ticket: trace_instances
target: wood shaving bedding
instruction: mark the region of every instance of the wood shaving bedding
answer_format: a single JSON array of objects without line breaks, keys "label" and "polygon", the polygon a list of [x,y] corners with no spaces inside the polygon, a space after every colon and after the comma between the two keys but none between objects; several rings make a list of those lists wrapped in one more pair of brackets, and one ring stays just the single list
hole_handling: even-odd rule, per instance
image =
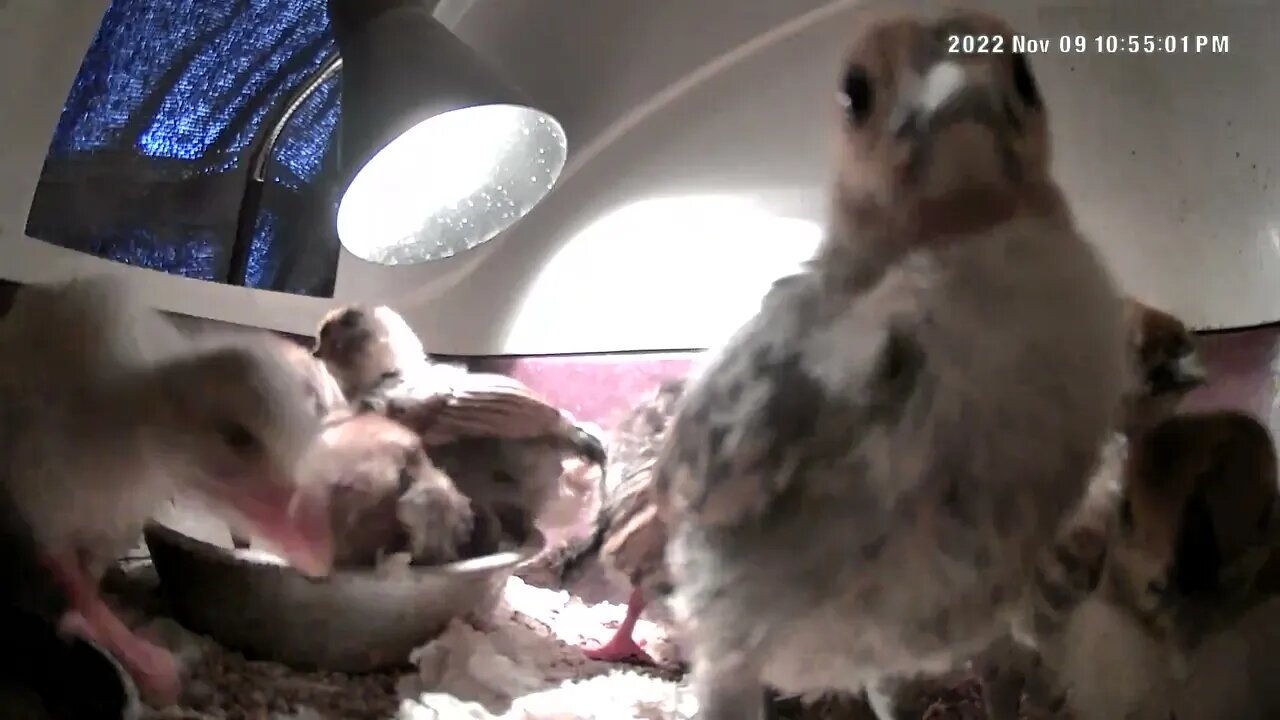
[{"label": "wood shaving bedding", "polygon": [[[191,671],[183,706],[147,711],[146,720],[687,720],[693,717],[696,704],[676,664],[677,651],[660,626],[642,619],[635,635],[666,668],[641,668],[591,661],[581,655],[580,645],[605,642],[625,613],[624,605],[610,601],[588,606],[566,592],[535,587],[513,577],[493,618],[481,628],[456,620],[440,637],[415,651],[404,669],[365,675],[296,671],[275,663],[246,659],[163,618],[149,623],[143,631],[172,648]],[[979,689],[972,680],[960,680],[948,686],[921,686],[918,710],[926,720],[977,720],[982,718]],[[784,700],[776,707],[778,720],[875,720],[864,702],[849,698],[831,698],[812,703]]]}]

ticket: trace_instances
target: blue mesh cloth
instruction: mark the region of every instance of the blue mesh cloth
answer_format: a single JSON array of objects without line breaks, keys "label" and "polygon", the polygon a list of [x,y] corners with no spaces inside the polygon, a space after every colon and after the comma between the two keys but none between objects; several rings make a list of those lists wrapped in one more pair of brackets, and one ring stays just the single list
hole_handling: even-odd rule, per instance
[{"label": "blue mesh cloth", "polygon": [[[309,80],[335,50],[325,0],[113,0],[75,78],[53,137],[28,219],[27,234],[45,241],[125,263],[204,280],[226,282],[248,167],[256,139],[277,117],[292,93]],[[321,297],[332,297],[339,248],[334,227],[336,165],[330,151],[340,113],[338,78],[331,78],[301,106],[275,146],[250,248],[246,286]]]}]

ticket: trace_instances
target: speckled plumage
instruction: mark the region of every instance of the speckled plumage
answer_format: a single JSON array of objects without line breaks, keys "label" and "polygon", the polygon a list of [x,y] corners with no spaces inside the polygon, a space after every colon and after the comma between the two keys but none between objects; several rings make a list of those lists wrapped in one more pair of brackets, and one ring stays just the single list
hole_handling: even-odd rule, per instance
[{"label": "speckled plumage", "polygon": [[561,583],[572,583],[591,560],[599,559],[609,571],[623,577],[632,590],[626,616],[610,641],[601,647],[587,650],[588,656],[598,660],[651,663],[652,659],[635,642],[632,636],[636,622],[648,601],[668,595],[670,588],[665,552],[668,539],[668,529],[654,498],[653,470],[687,383],[686,378],[673,378],[663,382],[624,417],[613,430],[607,452],[609,460],[600,482],[600,504],[592,534],[582,542],[570,548],[561,565]]},{"label": "speckled plumage", "polygon": [[609,569],[622,575],[631,585],[642,588],[649,597],[669,591],[665,562],[666,531],[654,511],[653,471],[678,403],[688,383],[683,377],[665,381],[623,418],[613,430],[607,452],[609,459],[601,483],[601,505],[591,542],[565,565],[565,574],[570,580],[580,564],[596,553]]},{"label": "speckled plumage", "polygon": [[805,272],[775,287],[761,309],[690,384],[657,467],[657,490],[673,531],[668,553],[675,587],[674,602],[691,654],[703,720],[755,720],[763,684],[785,693],[871,690],[878,715],[891,717],[884,680],[949,670],[1005,633],[1031,582],[1035,558],[1052,540],[1053,530],[1084,487],[1120,405],[1126,366],[1122,303],[1110,276],[1075,224],[1049,172],[1044,110],[1024,59],[1016,55],[946,56],[945,32],[1012,33],[1000,22],[969,12],[934,21],[905,18],[865,21],[843,73],[845,124],[829,236]]}]

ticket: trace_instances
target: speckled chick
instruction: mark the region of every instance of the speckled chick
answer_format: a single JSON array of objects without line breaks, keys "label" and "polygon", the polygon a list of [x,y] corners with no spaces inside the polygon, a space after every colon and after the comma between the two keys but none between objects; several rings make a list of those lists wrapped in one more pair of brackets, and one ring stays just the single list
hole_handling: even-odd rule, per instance
[{"label": "speckled chick", "polygon": [[501,518],[508,535],[520,541],[534,530],[534,522],[559,498],[565,459],[575,456],[602,465],[605,458],[602,440],[519,381],[502,375],[470,372],[464,368],[432,361],[423,355],[421,342],[398,314],[386,307],[349,306],[331,313],[319,330],[315,353],[329,368],[352,402],[365,409],[383,413],[419,433],[431,459],[454,479],[460,489],[488,513]]},{"label": "speckled chick", "polygon": [[1055,636],[1067,617],[1097,586],[1105,556],[1107,530],[1122,498],[1128,438],[1138,438],[1155,424],[1170,416],[1189,392],[1207,381],[1207,373],[1192,331],[1176,317],[1131,298],[1126,305],[1132,370],[1118,431],[1107,444],[1100,463],[1086,491],[1064,523],[1052,548],[1045,552],[1037,566],[1035,588],[1028,605],[1022,643],[1012,637],[999,641],[977,661],[986,679],[984,696],[989,720],[1020,720],[1024,691],[1033,707],[1051,709],[1059,703],[1059,691],[1034,648],[1040,635]]},{"label": "speckled chick", "polygon": [[324,363],[346,397],[353,402],[358,401],[388,379],[397,376],[405,368],[418,368],[427,361],[424,348],[419,338],[399,314],[387,306],[348,305],[334,309],[325,315],[318,328],[313,351],[314,356]]},{"label": "speckled chick", "polygon": [[177,671],[170,654],[135,637],[100,599],[96,579],[117,555],[133,545],[144,523],[179,490],[196,492],[236,525],[267,540],[299,568],[316,575],[327,571],[330,551],[328,526],[309,522],[309,507],[294,502],[297,488],[295,469],[320,432],[310,401],[275,347],[258,336],[187,338],[114,277],[92,277],[49,286],[29,286],[20,291],[0,327],[0,439],[6,460],[2,479],[78,617],[76,628],[113,652],[153,700],[163,702],[177,695]]},{"label": "speckled chick", "polygon": [[1065,694],[1068,713],[1080,720],[1111,718],[1205,720],[1216,718],[1270,718],[1280,711],[1280,693],[1274,689],[1274,671],[1280,668],[1275,632],[1259,631],[1259,617],[1277,619],[1274,588],[1263,582],[1262,567],[1274,554],[1277,527],[1277,481],[1275,448],[1269,431],[1254,418],[1233,410],[1173,416],[1131,444],[1122,499],[1111,518],[1099,588],[1065,616],[1058,634],[1045,637],[1041,653]]},{"label": "speckled chick", "polygon": [[626,614],[612,639],[601,647],[587,650],[586,655],[594,660],[653,664],[653,660],[633,639],[634,628],[648,602],[652,599],[666,596],[670,591],[665,559],[667,531],[654,501],[652,471],[687,383],[684,378],[673,378],[664,382],[625,416],[613,431],[607,450],[609,459],[602,481],[600,510],[591,539],[565,560],[562,575],[564,582],[571,582],[592,559],[599,558],[610,571],[624,578],[631,588]]},{"label": "speckled chick", "polygon": [[951,34],[1013,34],[1003,22],[978,13],[864,18],[836,86],[843,114],[830,226],[806,272],[774,287],[761,309],[690,383],[658,463],[655,488],[672,530],[668,551],[677,617],[693,663],[693,682],[703,720],[759,719],[763,685],[786,694],[867,689],[878,716],[894,717],[887,679],[944,673],[1004,635],[1032,582],[1035,560],[1086,483],[1117,416],[1128,365],[1121,296],[1095,250],[1079,235],[1066,202],[1049,173],[1049,137],[1044,103],[1026,58],[1019,54],[949,55],[945,39]]},{"label": "speckled chick", "polygon": [[339,420],[325,429],[321,442],[324,449],[309,456],[316,469],[305,474],[308,480],[307,494],[315,493],[314,503],[328,505],[334,535],[335,565],[342,567],[375,566],[382,558],[399,553],[408,553],[414,564],[431,565],[458,560],[471,537],[474,522],[470,501],[458,491],[451,479],[428,459],[418,438],[412,431],[382,416],[367,414]]}]

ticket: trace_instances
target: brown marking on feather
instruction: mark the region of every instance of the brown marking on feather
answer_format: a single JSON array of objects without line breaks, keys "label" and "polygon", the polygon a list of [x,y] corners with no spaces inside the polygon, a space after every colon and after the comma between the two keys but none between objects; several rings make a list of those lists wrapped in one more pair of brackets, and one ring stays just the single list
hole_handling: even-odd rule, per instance
[{"label": "brown marking on feather", "polygon": [[439,446],[470,437],[490,437],[515,440],[557,437],[570,441],[577,436],[577,428],[562,410],[550,404],[526,385],[512,378],[495,374],[465,372],[448,375],[447,384],[435,388],[431,382],[421,382],[422,387],[417,387],[418,379],[410,378],[400,388],[390,388],[386,394],[386,411],[388,415],[412,428],[428,446]]}]

